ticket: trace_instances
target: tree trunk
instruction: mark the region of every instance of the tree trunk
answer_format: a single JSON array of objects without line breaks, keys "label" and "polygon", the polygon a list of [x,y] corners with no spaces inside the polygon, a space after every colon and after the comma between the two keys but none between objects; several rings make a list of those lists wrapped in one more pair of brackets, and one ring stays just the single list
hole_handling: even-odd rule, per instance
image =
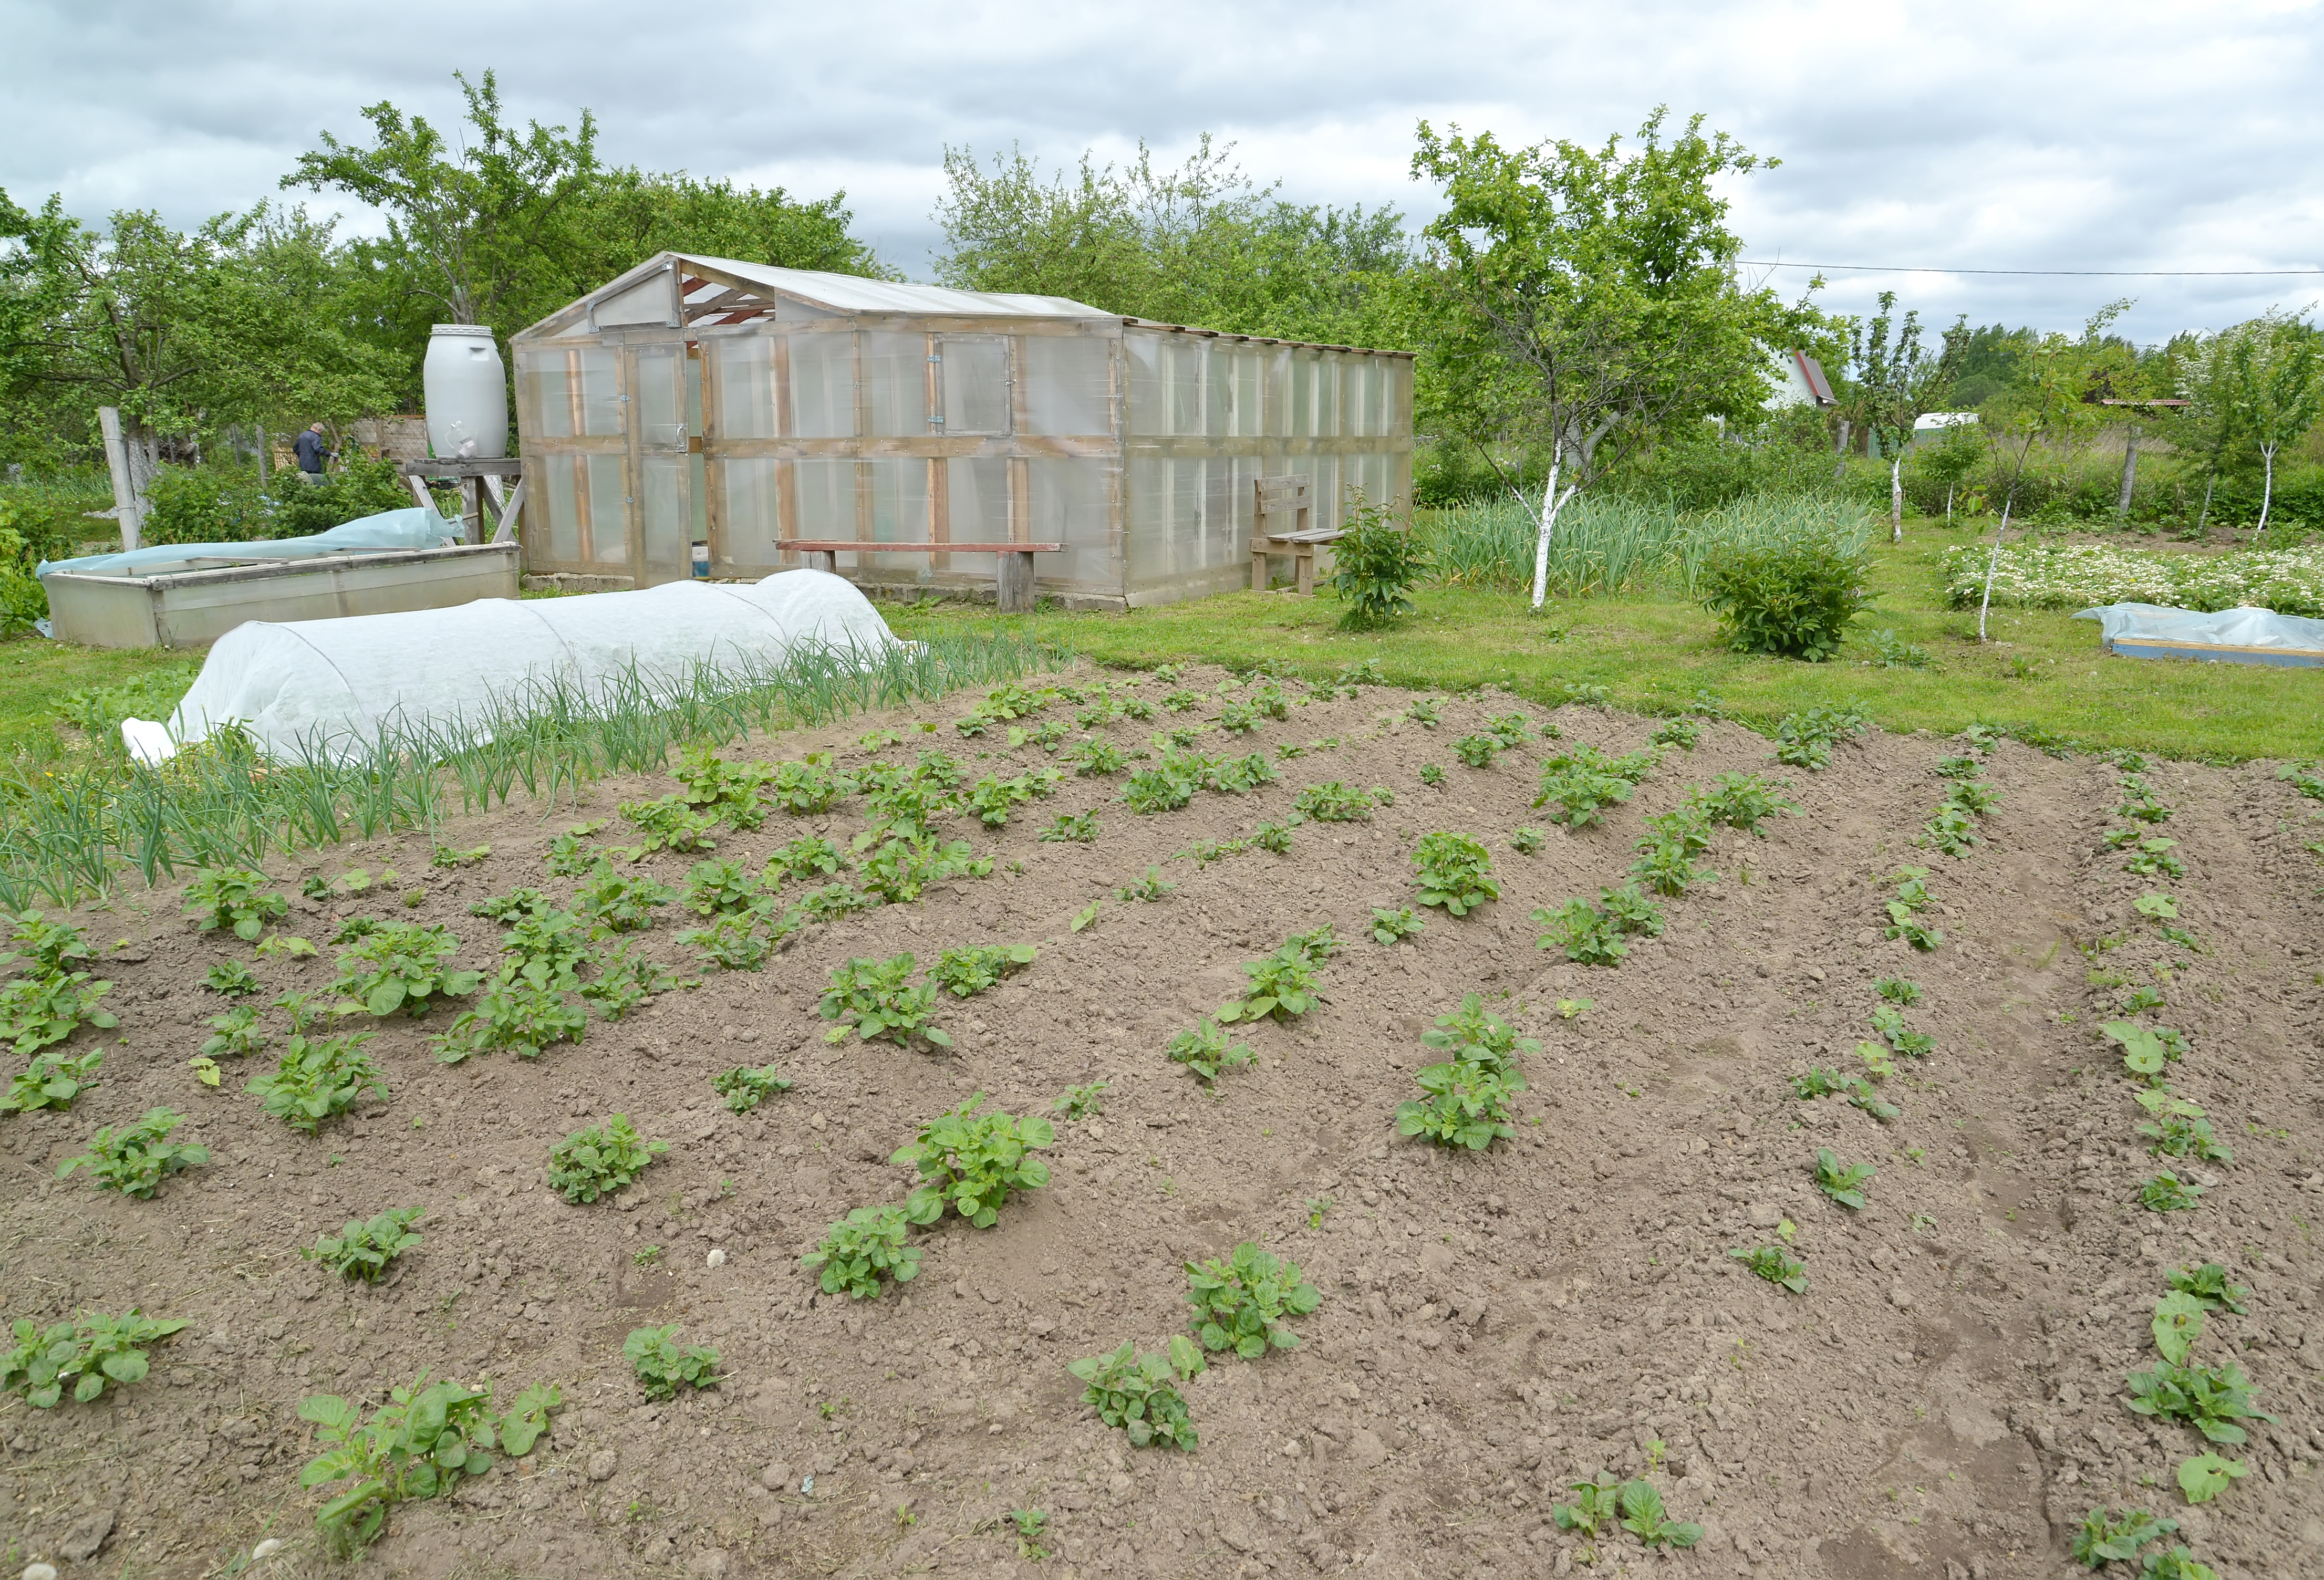
[{"label": "tree trunk", "polygon": [[262,493],[267,487],[270,473],[271,449],[271,436],[262,423],[255,428],[258,478]]},{"label": "tree trunk", "polygon": [[1835,449],[1836,462],[1834,475],[1835,483],[1840,482],[1845,476],[1845,460],[1850,438],[1852,426],[1849,419],[1841,418],[1839,422]]},{"label": "tree trunk", "polygon": [[2126,455],[2120,486],[2117,508],[2117,524],[2125,523],[2133,500],[2140,430],[2135,425],[2127,430]]},{"label": "tree trunk", "polygon": [[1891,480],[1892,543],[1902,543],[1901,525],[1903,504],[1903,494],[1901,485],[1901,467],[1903,451],[1900,447],[1892,457]]},{"label": "tree trunk", "polygon": [[2273,461],[2277,447],[2273,444],[2262,445],[2264,472],[2263,506],[2252,541],[2256,546],[2264,532],[2268,521],[2272,499]]},{"label": "tree trunk", "polygon": [[1532,603],[1531,607],[1537,612],[1542,607],[1545,597],[1547,560],[1556,516],[1574,492],[1574,485],[1569,485],[1563,495],[1557,494],[1557,485],[1563,446],[1554,452],[1544,498],[1543,509],[1537,533]]},{"label": "tree trunk", "polygon": [[2207,476],[2207,485],[2203,505],[2200,515],[2197,537],[2200,538],[2206,530],[2209,505],[2211,502],[2216,481],[2216,464]]},{"label": "tree trunk", "polygon": [[1949,530],[1952,522],[1955,485],[1949,482],[1946,504],[1946,522]]}]

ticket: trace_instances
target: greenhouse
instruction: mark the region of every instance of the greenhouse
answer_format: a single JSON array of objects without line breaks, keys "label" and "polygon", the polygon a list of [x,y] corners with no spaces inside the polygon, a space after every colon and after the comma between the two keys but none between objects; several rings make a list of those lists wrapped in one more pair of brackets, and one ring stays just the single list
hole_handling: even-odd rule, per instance
[{"label": "greenhouse", "polygon": [[642,587],[696,575],[755,579],[781,568],[823,564],[871,590],[991,592],[1009,564],[1032,566],[1033,587],[1073,607],[1165,603],[1250,585],[1262,479],[1278,494],[1296,478],[1319,531],[1339,524],[1354,499],[1409,508],[1412,452],[1411,354],[1284,342],[1125,319],[1064,298],[967,291],[662,253],[514,337],[519,424],[526,473],[525,569]]}]

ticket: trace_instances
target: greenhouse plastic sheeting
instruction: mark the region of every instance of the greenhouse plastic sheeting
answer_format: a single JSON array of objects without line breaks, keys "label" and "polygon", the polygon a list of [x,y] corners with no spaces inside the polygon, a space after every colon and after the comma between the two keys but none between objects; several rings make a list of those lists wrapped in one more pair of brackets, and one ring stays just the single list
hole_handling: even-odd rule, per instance
[{"label": "greenhouse plastic sheeting", "polygon": [[249,622],[219,639],[168,725],[132,719],[124,724],[124,743],[138,760],[155,763],[230,722],[242,727],[269,757],[359,756],[388,729],[481,727],[531,688],[554,686],[593,698],[634,677],[650,689],[670,689],[706,668],[763,672],[803,646],[876,654],[896,641],[867,599],[844,578],[817,570],[794,570],[752,584],[671,583],[639,591],[519,602],[489,598],[451,608],[291,623]]},{"label": "greenhouse plastic sheeting", "polygon": [[2324,621],[2284,615],[2262,608],[2245,606],[2209,613],[2138,603],[2121,603],[2080,611],[2073,618],[2098,621],[2107,650],[2118,656],[2200,660],[2298,667],[2324,665]]},{"label": "greenhouse plastic sheeting", "polygon": [[134,550],[40,563],[35,575],[60,572],[88,575],[133,575],[152,565],[179,567],[192,559],[266,560],[303,559],[373,550],[384,551],[424,550],[460,541],[460,525],[418,505],[346,522],[320,534],[297,538],[236,542],[162,545]]}]

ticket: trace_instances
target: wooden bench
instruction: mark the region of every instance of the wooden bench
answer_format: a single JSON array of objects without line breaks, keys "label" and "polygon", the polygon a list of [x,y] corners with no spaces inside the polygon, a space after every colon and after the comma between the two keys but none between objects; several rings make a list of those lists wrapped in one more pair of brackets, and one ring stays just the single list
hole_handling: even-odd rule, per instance
[{"label": "wooden bench", "polygon": [[1035,605],[1034,554],[1063,552],[1063,542],[898,542],[829,540],[778,540],[778,550],[804,553],[810,568],[835,572],[838,553],[923,554],[927,555],[990,553],[997,556],[996,604],[1001,613],[1030,612]]},{"label": "wooden bench", "polygon": [[1266,591],[1268,586],[1268,560],[1271,554],[1290,553],[1295,560],[1295,589],[1299,596],[1313,595],[1314,578],[1314,552],[1317,546],[1334,542],[1344,534],[1342,529],[1312,527],[1312,499],[1309,481],[1296,476],[1275,476],[1255,479],[1255,532],[1251,541],[1252,591]]}]

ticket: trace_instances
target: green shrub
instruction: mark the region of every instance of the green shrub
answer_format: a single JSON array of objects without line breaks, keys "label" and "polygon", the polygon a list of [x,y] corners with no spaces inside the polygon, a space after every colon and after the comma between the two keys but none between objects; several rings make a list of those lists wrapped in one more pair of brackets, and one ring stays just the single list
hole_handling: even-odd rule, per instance
[{"label": "green shrub", "polygon": [[1868,560],[1863,541],[1831,534],[1807,533],[1772,542],[1730,546],[1715,552],[1703,568],[1700,584],[1702,602],[1719,620],[1722,635],[1733,651],[1821,661],[1837,653],[1849,624],[1877,596],[1868,588]]},{"label": "green shrub", "polygon": [[1343,535],[1332,546],[1336,568],[1329,582],[1334,593],[1350,605],[1338,623],[1342,629],[1361,630],[1386,627],[1416,610],[1408,590],[1431,568],[1429,554],[1418,535],[1399,522],[1389,508],[1360,500],[1350,510]]}]

